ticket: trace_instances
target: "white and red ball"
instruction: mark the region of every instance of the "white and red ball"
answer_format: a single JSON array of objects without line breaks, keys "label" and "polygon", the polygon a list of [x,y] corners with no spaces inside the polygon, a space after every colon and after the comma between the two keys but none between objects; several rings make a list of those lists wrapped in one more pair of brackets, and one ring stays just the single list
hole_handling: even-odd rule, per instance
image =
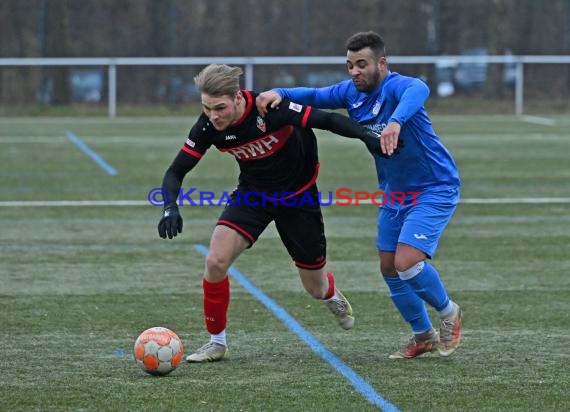
[{"label": "white and red ball", "polygon": [[140,334],[135,343],[134,348],[134,357],[138,365],[146,372],[152,375],[166,375],[178,367],[182,361],[184,351],[182,342],[175,332],[165,327],[154,327],[146,330]]}]

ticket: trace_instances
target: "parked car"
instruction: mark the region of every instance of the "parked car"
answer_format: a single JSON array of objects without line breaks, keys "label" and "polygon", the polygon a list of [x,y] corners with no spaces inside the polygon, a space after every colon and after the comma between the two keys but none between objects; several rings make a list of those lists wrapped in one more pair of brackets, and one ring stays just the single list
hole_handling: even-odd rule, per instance
[{"label": "parked car", "polygon": [[[468,62],[470,63],[459,62],[455,74],[455,83],[458,89],[468,90],[480,88],[486,80],[487,76],[487,63],[483,62]],[[465,56],[487,56],[487,50],[484,48],[476,48],[472,49],[468,49],[461,52],[460,55]]]},{"label": "parked car", "polygon": [[[487,79],[487,68],[488,64],[484,62],[460,62],[456,59],[452,58],[442,58],[435,63],[435,74],[438,96],[443,97],[451,96],[459,90],[473,90],[481,87]],[[510,62],[503,65],[503,84],[508,87],[513,87],[516,81],[516,62]],[[460,54],[464,56],[487,56],[487,50],[482,48],[464,50]],[[512,56],[511,50],[506,50],[505,56]]]},{"label": "parked car", "polygon": [[457,61],[454,59],[441,59],[436,62],[435,67],[435,72],[437,88],[437,95],[441,97],[447,97],[453,95],[455,91],[454,77],[457,66]]},{"label": "parked car", "polygon": [[71,94],[73,102],[92,103],[97,103],[101,101],[103,93],[104,81],[103,69],[75,69],[71,71],[70,79],[71,87]]}]

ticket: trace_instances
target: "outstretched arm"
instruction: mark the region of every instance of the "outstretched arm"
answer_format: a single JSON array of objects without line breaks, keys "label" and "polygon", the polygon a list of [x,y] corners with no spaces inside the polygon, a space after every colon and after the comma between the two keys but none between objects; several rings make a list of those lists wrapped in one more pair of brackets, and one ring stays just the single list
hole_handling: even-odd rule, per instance
[{"label": "outstretched arm", "polygon": [[268,111],[267,118],[276,125],[293,125],[305,128],[316,128],[330,131],[337,134],[347,137],[360,139],[365,143],[371,152],[380,154],[380,145],[379,134],[368,129],[346,116],[337,113],[325,111],[302,105],[284,99],[277,107]]},{"label": "outstretched arm", "polygon": [[310,113],[307,120],[306,127],[327,130],[339,135],[351,138],[357,138],[363,141],[371,152],[376,153],[380,153],[380,142],[379,135],[371,130],[364,127],[355,121],[347,117],[337,113],[310,108]]},{"label": "outstretched arm", "polygon": [[334,109],[345,108],[345,102],[347,94],[347,88],[351,81],[344,81],[330,86],[318,88],[299,87],[293,88],[279,88],[275,89],[283,99],[285,99],[318,108]]},{"label": "outstretched arm", "polygon": [[162,216],[158,225],[158,232],[160,237],[164,239],[168,236],[169,240],[177,236],[177,234],[182,232],[183,221],[176,202],[185,175],[198,163],[199,159],[181,150],[165,173],[162,184],[163,195],[165,200]]},{"label": "outstretched arm", "polygon": [[285,99],[302,104],[320,108],[336,109],[345,107],[346,88],[347,86],[345,82],[341,82],[327,87],[317,88],[298,87],[296,88],[277,88],[263,92],[256,97],[256,105],[259,112],[263,117],[266,114],[269,108],[275,109],[283,99]]}]

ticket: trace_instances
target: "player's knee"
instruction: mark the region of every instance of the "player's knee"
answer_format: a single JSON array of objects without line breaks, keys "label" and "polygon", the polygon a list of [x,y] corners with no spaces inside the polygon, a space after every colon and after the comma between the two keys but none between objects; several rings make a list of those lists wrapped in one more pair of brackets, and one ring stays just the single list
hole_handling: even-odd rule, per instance
[{"label": "player's knee", "polygon": [[421,272],[423,269],[425,264],[423,260],[422,261],[413,263],[412,265],[407,267],[404,270],[404,267],[398,268],[398,265],[397,268],[398,273],[399,277],[403,280],[406,280],[411,279]]},{"label": "player's knee", "polygon": [[206,271],[211,278],[225,277],[230,264],[229,257],[223,255],[212,251],[210,251],[206,258]]},{"label": "player's knee", "polygon": [[426,260],[427,256],[423,251],[414,247],[402,244],[398,244],[396,252],[394,255],[394,266],[398,273],[406,271],[411,268],[415,265]]},{"label": "player's knee", "polygon": [[394,260],[394,267],[400,276],[400,278],[402,273],[407,273],[407,271],[415,267],[419,262],[423,262],[423,259],[418,259],[414,257],[413,258],[404,255],[399,257],[397,254]]}]

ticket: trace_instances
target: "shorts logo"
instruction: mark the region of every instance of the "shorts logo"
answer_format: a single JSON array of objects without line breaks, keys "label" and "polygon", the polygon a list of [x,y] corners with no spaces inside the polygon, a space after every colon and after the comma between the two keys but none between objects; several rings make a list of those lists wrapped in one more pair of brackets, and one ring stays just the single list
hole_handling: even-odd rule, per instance
[{"label": "shorts logo", "polygon": [[289,109],[300,113],[302,110],[302,105],[292,102],[290,102],[289,107]]},{"label": "shorts logo", "polygon": [[427,236],[423,234],[415,234],[413,235],[416,239],[421,240],[427,240]]},{"label": "shorts logo", "polygon": [[257,126],[262,132],[266,132],[266,125],[263,119],[259,116],[257,118]]}]

